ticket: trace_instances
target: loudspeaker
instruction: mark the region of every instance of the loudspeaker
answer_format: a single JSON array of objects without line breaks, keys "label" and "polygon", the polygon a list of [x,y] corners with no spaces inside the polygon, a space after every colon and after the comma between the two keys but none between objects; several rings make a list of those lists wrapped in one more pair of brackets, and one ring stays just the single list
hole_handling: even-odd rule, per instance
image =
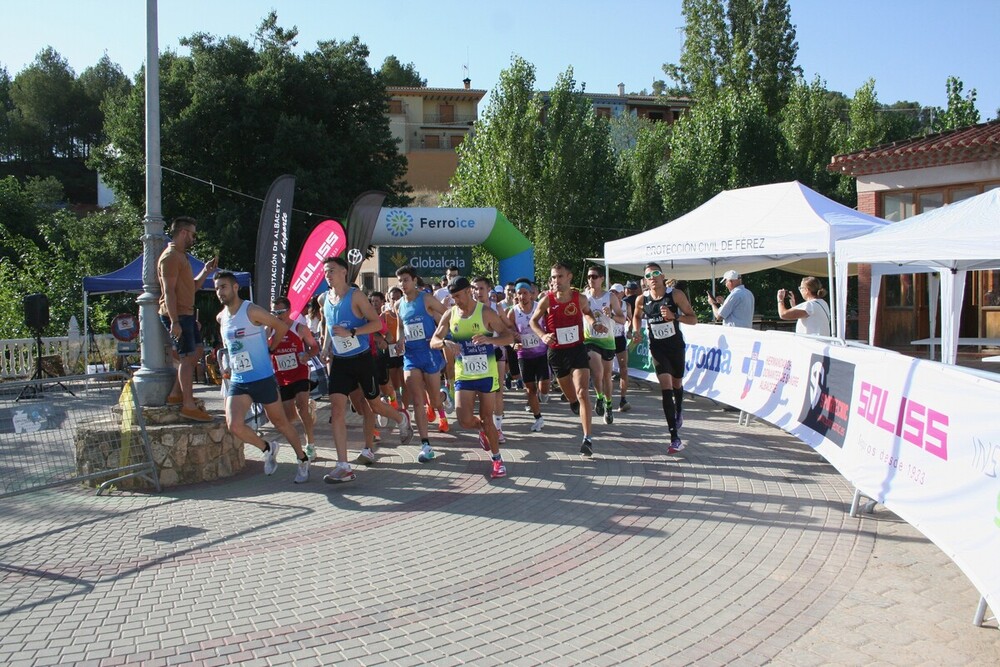
[{"label": "loudspeaker", "polygon": [[48,326],[50,317],[49,306],[49,301],[46,295],[41,293],[23,296],[23,305],[25,321],[26,326],[34,332],[40,332]]}]

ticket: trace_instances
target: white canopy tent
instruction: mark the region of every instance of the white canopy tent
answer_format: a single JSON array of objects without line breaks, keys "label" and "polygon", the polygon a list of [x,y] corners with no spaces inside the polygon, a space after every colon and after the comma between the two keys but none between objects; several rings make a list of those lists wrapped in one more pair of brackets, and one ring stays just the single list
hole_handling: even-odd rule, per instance
[{"label": "white canopy tent", "polygon": [[[838,293],[837,306],[838,316],[846,311],[845,291],[848,263],[872,263],[872,315],[876,313],[879,279],[884,274],[939,272],[941,289],[942,362],[954,364],[957,356],[958,332],[967,271],[1000,268],[1000,189],[994,189],[977,196],[894,223],[865,237],[841,241],[836,244]],[[931,314],[937,309],[932,301]],[[837,331],[843,336],[842,324]]]},{"label": "white canopy tent", "polygon": [[[885,220],[861,213],[829,199],[798,182],[794,181],[732,190],[720,193],[696,209],[670,222],[648,231],[605,244],[605,263],[624,272],[640,275],[649,261],[659,263],[671,277],[682,279],[714,278],[725,270],[734,269],[742,274],[777,267],[803,274],[828,275],[833,293],[833,255],[836,241],[866,234],[887,224]],[[825,259],[826,271],[821,270]]]}]

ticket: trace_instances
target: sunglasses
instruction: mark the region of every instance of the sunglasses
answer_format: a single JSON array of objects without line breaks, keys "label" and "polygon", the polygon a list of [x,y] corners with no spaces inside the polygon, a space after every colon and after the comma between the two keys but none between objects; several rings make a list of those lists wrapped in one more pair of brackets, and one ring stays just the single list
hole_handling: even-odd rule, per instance
[{"label": "sunglasses", "polygon": [[646,272],[644,275],[645,278],[648,279],[659,277],[663,275],[663,272],[659,270],[652,270],[654,271]]},{"label": "sunglasses", "polygon": [[288,312],[288,309],[275,309],[270,312],[274,315],[280,315],[285,313]]}]

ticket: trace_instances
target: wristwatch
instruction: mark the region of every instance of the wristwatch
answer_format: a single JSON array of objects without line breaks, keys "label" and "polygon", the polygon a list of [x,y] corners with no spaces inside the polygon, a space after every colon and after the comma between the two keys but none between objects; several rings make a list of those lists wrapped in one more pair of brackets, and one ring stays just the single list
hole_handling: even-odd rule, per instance
[{"label": "wristwatch", "polygon": [[352,326],[349,330],[351,336],[354,337],[356,334],[356,329],[353,327]]}]

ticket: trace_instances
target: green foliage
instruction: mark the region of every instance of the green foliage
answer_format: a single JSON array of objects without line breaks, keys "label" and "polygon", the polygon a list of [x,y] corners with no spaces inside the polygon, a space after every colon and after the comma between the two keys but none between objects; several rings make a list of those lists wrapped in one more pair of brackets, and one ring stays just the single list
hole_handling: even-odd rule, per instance
[{"label": "green foliage", "polygon": [[[467,140],[459,148],[459,164],[446,205],[496,207],[535,244],[536,266],[545,267],[558,260],[573,262],[602,251],[604,242],[619,235],[624,214],[623,181],[616,170],[608,123],[597,117],[588,99],[577,89],[571,68],[559,76],[547,99],[534,93],[535,67],[515,56],[509,68],[503,71],[489,105]],[[476,269],[489,270],[490,266],[480,263]]]},{"label": "green foliage", "polygon": [[938,108],[933,120],[932,129],[937,132],[951,130],[978,124],[981,120],[976,105],[977,90],[972,88],[966,97],[961,96],[964,85],[960,78],[951,76],[947,78],[946,87],[948,106],[943,110]]},{"label": "green foliage", "polygon": [[[181,41],[192,50],[189,57],[166,52],[160,58],[161,162],[165,167],[263,198],[272,180],[283,172],[296,175],[295,208],[343,218],[355,196],[368,189],[390,192],[390,206],[406,202],[405,159],[399,154],[384,113],[386,102],[383,83],[367,64],[368,50],[356,37],[347,42],[320,41],[316,49],[299,56],[291,51],[298,30],[278,28],[274,12],[263,20],[253,45],[235,37],[219,38],[199,32]],[[225,267],[250,270],[254,261],[254,244],[261,202],[215,191],[203,184],[165,170],[162,192],[163,212],[167,219],[185,213],[199,219],[200,254],[220,251]],[[93,153],[90,162],[121,197],[138,210],[144,200],[144,88],[141,74],[130,94],[111,99],[105,106],[107,147]],[[298,248],[321,217],[309,219],[294,213],[290,226],[290,248]]]},{"label": "green foliage", "polygon": [[787,101],[797,76],[801,76],[801,69],[795,65],[798,47],[787,0],[683,0],[682,11],[685,17],[685,35],[680,64],[664,64],[663,71],[677,84],[672,90],[675,94],[687,91],[699,102],[711,101],[724,92],[746,94],[752,91],[758,94],[769,116],[776,117]]},{"label": "green foliage", "polygon": [[792,177],[813,189],[825,193],[834,193],[840,179],[847,178],[829,172],[826,168],[831,156],[837,153],[838,149],[844,142],[847,131],[846,125],[839,116],[838,108],[818,75],[810,84],[801,79],[793,86],[788,103],[783,109],[781,115],[781,130],[787,143],[789,163]]},{"label": "green foliage", "polygon": [[617,156],[617,168],[625,184],[624,192],[628,196],[626,223],[621,228],[623,232],[629,230],[644,230],[662,223],[665,213],[661,184],[666,174],[670,148],[671,127],[668,123],[656,122],[628,115],[624,115],[611,120],[610,125],[613,146]]},{"label": "green foliage", "polygon": [[422,78],[412,62],[402,65],[396,56],[390,55],[385,58],[381,67],[377,73],[385,86],[422,87],[426,87],[428,81]]},{"label": "green foliage", "polygon": [[785,159],[786,147],[777,122],[769,117],[762,100],[757,94],[739,95],[727,90],[715,99],[699,103],[675,125],[670,141],[671,159],[662,185],[668,218],[672,219],[692,210],[723,190],[738,188],[787,180],[789,175]]}]

